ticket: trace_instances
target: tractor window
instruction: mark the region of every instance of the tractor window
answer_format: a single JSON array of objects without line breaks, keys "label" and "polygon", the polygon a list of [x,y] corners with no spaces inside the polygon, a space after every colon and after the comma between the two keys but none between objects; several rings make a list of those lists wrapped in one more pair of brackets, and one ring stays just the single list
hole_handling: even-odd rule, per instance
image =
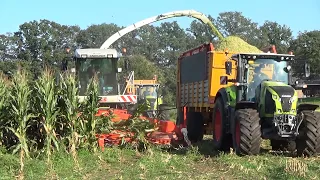
[{"label": "tractor window", "polygon": [[274,81],[278,81],[286,83],[288,83],[288,73],[284,70],[287,66],[287,62],[285,61],[278,62],[273,59],[258,59],[254,61],[252,62],[254,63],[249,64],[249,68],[247,72],[248,74],[248,78],[249,88],[248,97],[249,99],[254,97],[256,88],[263,80],[268,79]]},{"label": "tractor window", "polygon": [[147,95],[148,96],[150,97],[151,96],[155,98],[157,98],[157,87],[149,86],[142,86],[140,87],[139,88],[139,99],[145,99]]},{"label": "tractor window", "polygon": [[82,96],[86,93],[87,86],[94,74],[98,74],[97,75],[99,82],[99,94],[100,96],[111,95],[117,95],[118,91],[117,92],[116,65],[116,59],[103,58],[95,59],[91,59],[87,58],[89,59],[77,59],[76,64],[76,70],[78,78],[80,82],[79,91],[79,95]]}]

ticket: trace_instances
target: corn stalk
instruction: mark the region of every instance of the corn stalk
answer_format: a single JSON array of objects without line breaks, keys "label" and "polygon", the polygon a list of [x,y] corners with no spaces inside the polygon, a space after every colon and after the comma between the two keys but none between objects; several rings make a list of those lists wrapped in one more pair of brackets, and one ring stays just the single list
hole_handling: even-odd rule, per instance
[{"label": "corn stalk", "polygon": [[84,146],[85,146],[89,149],[93,150],[95,152],[97,148],[96,127],[97,123],[97,119],[96,115],[98,111],[99,105],[99,101],[100,99],[98,93],[98,85],[96,76],[91,79],[86,92],[86,98],[84,102],[82,104],[82,115],[80,123],[81,129],[82,130],[81,134],[85,137],[85,141]]},{"label": "corn stalk", "polygon": [[24,164],[24,158],[30,158],[29,151],[27,135],[27,130],[29,121],[33,116],[30,112],[31,108],[30,95],[32,94],[32,90],[29,86],[27,78],[27,73],[19,68],[13,78],[13,85],[11,89],[11,93],[9,94],[10,98],[9,99],[11,104],[11,108],[9,112],[13,118],[15,127],[8,127],[8,129],[12,131],[19,141],[14,150],[13,153],[20,151],[20,166],[21,164],[20,173],[24,172],[23,171]]},{"label": "corn stalk", "polygon": [[59,114],[59,108],[57,107],[58,99],[58,95],[57,88],[55,84],[55,79],[52,72],[48,69],[44,69],[46,70],[43,72],[41,77],[36,81],[35,86],[36,99],[35,104],[37,108],[36,107],[36,111],[39,113],[40,121],[40,125],[44,127],[45,133],[45,139],[47,158],[48,164],[50,161],[51,154],[52,148],[52,144],[59,151],[59,147],[57,138],[55,130],[55,126],[58,114]]},{"label": "corn stalk", "polygon": [[0,139],[1,137],[0,147],[2,144],[6,145],[8,144],[3,142],[8,142],[8,140],[7,133],[5,128],[10,121],[7,120],[8,116],[6,111],[7,111],[8,106],[9,82],[6,78],[1,72],[0,75]]},{"label": "corn stalk", "polygon": [[73,74],[68,72],[64,74],[60,74],[60,84],[59,82],[60,89],[60,93],[59,104],[63,107],[63,111],[60,112],[62,112],[66,122],[67,122],[68,140],[68,144],[67,144],[69,152],[71,152],[74,160],[77,165],[78,165],[77,154],[76,149],[78,148],[79,144],[79,135],[77,131],[79,116],[78,117],[79,109],[80,105],[78,97],[78,89],[76,80]]}]

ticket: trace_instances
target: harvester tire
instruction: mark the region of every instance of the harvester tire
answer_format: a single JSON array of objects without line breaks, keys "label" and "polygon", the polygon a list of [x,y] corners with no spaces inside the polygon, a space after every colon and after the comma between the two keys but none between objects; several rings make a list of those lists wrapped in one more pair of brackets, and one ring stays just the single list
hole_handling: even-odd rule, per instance
[{"label": "harvester tire", "polygon": [[233,134],[233,143],[234,149],[237,155],[258,155],[260,152],[262,139],[261,138],[261,129],[259,113],[254,109],[240,109],[236,111],[235,118],[235,124]]},{"label": "harvester tire", "polygon": [[187,127],[188,137],[191,142],[195,142],[202,141],[204,136],[204,128],[203,117],[201,113],[199,112],[187,112]]},{"label": "harvester tire", "polygon": [[226,117],[223,105],[223,101],[222,98],[218,98],[215,103],[215,107],[213,111],[212,117],[213,131],[213,141],[214,149],[219,150],[217,151],[222,151],[227,152],[225,151],[230,151],[230,147],[232,146],[232,140],[231,135],[229,135],[227,134]]},{"label": "harvester tire", "polygon": [[319,155],[320,151],[320,124],[319,119],[320,117],[318,112],[308,111],[302,111],[303,119],[303,121],[300,127],[302,135],[302,137],[297,139],[296,143],[297,145],[297,152],[298,156],[309,156],[307,157]]}]

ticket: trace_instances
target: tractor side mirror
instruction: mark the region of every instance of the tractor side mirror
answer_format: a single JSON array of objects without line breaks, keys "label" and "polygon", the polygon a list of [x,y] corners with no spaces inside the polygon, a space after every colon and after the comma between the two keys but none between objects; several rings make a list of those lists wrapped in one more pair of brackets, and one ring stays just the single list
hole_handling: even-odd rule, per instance
[{"label": "tractor side mirror", "polygon": [[308,77],[310,76],[310,64],[309,63],[305,63],[305,76]]},{"label": "tractor side mirror", "polygon": [[291,69],[291,66],[289,64],[288,66],[284,68],[284,71],[287,73],[289,73]]},{"label": "tractor side mirror", "polygon": [[227,75],[231,75],[232,71],[232,62],[230,61],[226,61],[225,63],[225,67],[226,73]]}]

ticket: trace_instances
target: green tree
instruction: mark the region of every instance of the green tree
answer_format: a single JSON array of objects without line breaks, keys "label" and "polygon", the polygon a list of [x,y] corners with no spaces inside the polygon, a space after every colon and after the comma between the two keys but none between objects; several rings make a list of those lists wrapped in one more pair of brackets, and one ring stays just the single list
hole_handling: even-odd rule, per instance
[{"label": "green tree", "polygon": [[292,33],[291,29],[287,26],[285,25],[281,25],[276,22],[266,21],[260,28],[261,33],[260,38],[260,42],[262,43],[258,46],[263,47],[264,47],[272,45],[275,45],[278,53],[288,53],[288,49],[290,45],[290,41],[292,40]]},{"label": "green tree", "polygon": [[242,13],[240,12],[234,11],[236,12],[227,12],[219,13],[219,15],[215,21],[214,22],[218,29],[225,37],[230,36],[238,36],[250,44],[256,46],[258,45],[259,37],[259,33],[258,24],[254,22],[250,19],[242,15]]},{"label": "green tree", "polygon": [[304,62],[309,62],[310,64],[311,69],[310,69],[312,74],[320,74],[320,44],[320,33],[319,29],[314,31],[304,32],[299,34],[297,38],[291,42],[291,45],[289,49],[293,51],[296,57],[295,58],[296,60],[293,67],[296,73],[296,74],[300,74],[300,75],[304,73]]}]

